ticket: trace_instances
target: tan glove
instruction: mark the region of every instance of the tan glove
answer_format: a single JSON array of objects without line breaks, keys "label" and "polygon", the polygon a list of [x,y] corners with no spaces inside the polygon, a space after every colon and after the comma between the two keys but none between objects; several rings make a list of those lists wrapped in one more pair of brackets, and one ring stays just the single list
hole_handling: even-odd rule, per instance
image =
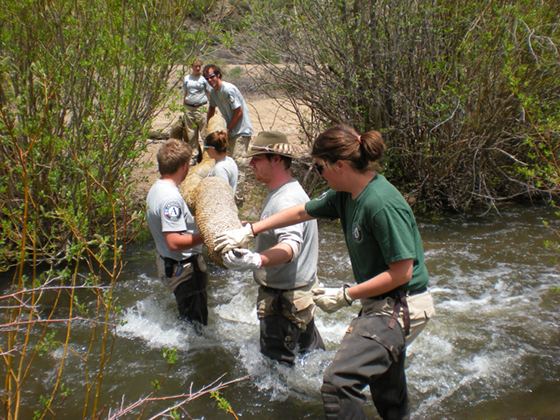
[{"label": "tan glove", "polygon": [[215,238],[215,245],[214,251],[219,252],[225,253],[236,248],[247,248],[250,239],[255,237],[250,223],[248,223],[241,228],[229,231],[220,235]]},{"label": "tan glove", "polygon": [[332,313],[344,307],[352,305],[352,300],[346,292],[347,285],[341,288],[317,288],[312,290],[314,303],[327,313]]}]

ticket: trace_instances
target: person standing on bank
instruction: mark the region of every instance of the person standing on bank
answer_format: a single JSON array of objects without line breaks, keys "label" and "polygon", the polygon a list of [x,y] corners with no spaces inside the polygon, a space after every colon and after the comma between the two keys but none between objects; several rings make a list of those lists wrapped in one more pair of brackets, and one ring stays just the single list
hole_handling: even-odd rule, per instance
[{"label": "person standing on bank", "polygon": [[161,178],[154,183],[147,196],[147,221],[159,254],[156,261],[158,275],[164,286],[175,295],[180,319],[206,325],[208,316],[207,301],[207,279],[206,266],[201,253],[203,240],[185,201],[179,191],[179,185],[187,176],[192,152],[188,145],[179,139],[169,139],[160,148],[157,155],[158,166]]},{"label": "person standing on bank", "polygon": [[246,164],[246,159],[244,155],[247,151],[248,147],[253,131],[249,113],[245,100],[237,87],[229,82],[222,81],[222,73],[219,67],[212,65],[208,65],[204,67],[203,73],[205,78],[212,88],[209,97],[209,104],[207,118],[209,121],[213,116],[217,107],[225,120],[227,125],[228,143],[228,153],[235,161],[239,169],[238,189],[235,198],[237,203],[242,203],[244,199],[243,195],[244,191]]},{"label": "person standing on bank", "polygon": [[[233,270],[253,269],[255,282],[260,286],[258,291],[257,312],[260,322],[260,342],[261,352],[270,358],[293,366],[297,351],[302,353],[316,349],[324,349],[323,341],[314,323],[315,306],[311,290],[317,286],[318,234],[317,221],[311,220],[304,223],[263,233],[256,238],[255,252],[243,248],[235,249],[229,248],[223,257],[224,265]],[[296,151],[284,134],[277,132],[260,132],[246,157],[251,158],[249,165],[253,169],[256,180],[268,186],[269,193],[265,200],[260,218],[263,219],[293,205],[308,202],[309,198],[297,180],[291,178],[290,167]],[[246,224],[243,231],[251,232],[251,224]]]},{"label": "person standing on bank", "polygon": [[431,296],[427,289],[428,275],[424,262],[422,243],[412,210],[395,187],[377,172],[377,164],[386,149],[380,132],[373,131],[360,135],[351,127],[340,125],[331,128],[320,134],[313,144],[312,153],[318,173],[327,180],[331,189],[312,201],[292,207],[253,224],[250,231],[242,228],[232,231],[221,237],[217,247],[230,248],[242,243],[246,238],[272,229],[308,221],[315,218],[340,219],[345,236],[356,284],[335,288],[320,288],[313,290],[315,303],[329,314],[349,305],[359,299],[362,307],[357,317],[353,319],[332,362],[325,371],[321,391],[327,420],[346,419],[361,420],[367,418],[363,409],[366,398],[361,391],[369,384],[374,403],[381,417],[386,420],[409,419],[410,412],[405,373],[406,346],[415,339],[435,313]]},{"label": "person standing on bank", "polygon": [[186,140],[193,151],[198,151],[202,149],[202,144],[199,144],[205,134],[206,124],[206,108],[204,107],[208,102],[208,95],[211,91],[211,87],[201,73],[202,62],[199,60],[194,60],[192,67],[192,73],[185,76],[182,87],[183,93],[183,104],[186,108],[184,119],[187,136]]},{"label": "person standing on bank", "polygon": [[204,150],[206,150],[210,158],[215,159],[215,164],[207,176],[216,176],[221,178],[228,182],[232,189],[235,198],[238,182],[238,169],[237,165],[233,159],[227,155],[228,138],[226,130],[209,134],[205,140]]}]

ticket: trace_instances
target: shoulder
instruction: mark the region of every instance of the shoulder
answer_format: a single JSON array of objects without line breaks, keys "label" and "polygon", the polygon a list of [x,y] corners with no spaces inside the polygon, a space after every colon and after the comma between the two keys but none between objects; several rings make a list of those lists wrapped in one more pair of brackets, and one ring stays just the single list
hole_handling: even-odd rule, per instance
[{"label": "shoulder", "polygon": [[279,196],[278,197],[278,205],[287,208],[292,206],[298,204],[304,203],[309,201],[309,197],[301,185],[296,179],[293,178],[278,188],[275,195]]},{"label": "shoulder", "polygon": [[408,213],[412,213],[410,207],[402,195],[386,178],[379,174],[378,173],[375,180],[368,185],[367,193],[364,199],[363,205],[367,207],[373,216],[382,211],[386,212],[395,211]]}]

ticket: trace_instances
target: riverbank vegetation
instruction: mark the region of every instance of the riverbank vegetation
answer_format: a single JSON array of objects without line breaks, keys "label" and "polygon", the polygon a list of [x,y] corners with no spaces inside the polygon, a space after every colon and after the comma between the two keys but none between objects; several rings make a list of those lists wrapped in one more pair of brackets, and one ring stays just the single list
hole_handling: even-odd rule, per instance
[{"label": "riverbank vegetation", "polygon": [[[2,419],[28,418],[32,406],[35,419],[53,418],[64,413],[72,395],[79,395],[83,418],[99,418],[107,413],[107,388],[103,386],[103,374],[110,360],[120,308],[112,292],[123,267],[123,249],[134,237],[143,221],[143,214],[133,207],[131,173],[143,151],[151,122],[170,93],[169,77],[179,62],[188,63],[205,47],[214,27],[194,22],[188,17],[200,11],[200,5],[190,0],[141,2],[67,1],[41,2],[4,0],[0,9],[0,220],[1,224],[0,269],[5,270],[12,265],[12,289],[1,297],[2,317],[0,352],[3,362]],[[23,400],[25,393],[37,372],[38,359],[47,358],[55,379],[48,380],[38,401]],[[77,367],[85,373],[80,384],[66,382],[69,358],[78,358]],[[172,399],[178,410],[184,403],[185,395]],[[202,393],[217,391],[214,385]],[[121,405],[115,412],[125,411],[127,407]]]},{"label": "riverbank vegetation", "polygon": [[[258,2],[247,20],[245,51],[262,68],[259,77],[270,93],[279,92],[291,99],[305,134],[311,139],[327,126],[339,123],[349,124],[361,132],[376,129],[383,133],[388,145],[386,167],[390,178],[418,209],[449,209],[461,212],[495,207],[501,203],[547,197],[558,194],[557,159],[559,155],[559,82],[560,4],[556,2],[507,1],[498,3],[472,0],[464,2],[365,1],[335,1],[305,0],[293,2]],[[541,183],[543,177],[554,182]]]},{"label": "riverbank vegetation", "polygon": [[[64,383],[65,360],[69,353],[77,355],[85,367],[83,418],[97,418],[102,414],[103,371],[109,360],[120,308],[111,293],[123,267],[123,249],[134,239],[144,218],[131,193],[136,181],[130,176],[143,151],[152,121],[175,86],[169,81],[173,71],[216,48],[228,47],[244,61],[255,64],[254,83],[265,93],[287,97],[294,107],[307,142],[327,126],[346,122],[362,132],[373,129],[382,131],[389,145],[385,165],[388,175],[417,210],[490,210],[505,202],[555,198],[559,189],[560,75],[560,5],[557,1],[453,2],[377,1],[208,1],[188,0],[147,2],[59,0],[48,2],[3,0],[0,15],[0,270],[12,269],[12,291],[1,298],[3,310],[0,349],[3,362],[4,386],[1,395],[5,419],[20,419],[22,399],[34,363],[41,354],[50,354],[56,376],[47,395],[36,402],[36,418],[56,418],[73,389]],[[75,322],[91,326],[91,339],[81,352],[72,346]]]}]

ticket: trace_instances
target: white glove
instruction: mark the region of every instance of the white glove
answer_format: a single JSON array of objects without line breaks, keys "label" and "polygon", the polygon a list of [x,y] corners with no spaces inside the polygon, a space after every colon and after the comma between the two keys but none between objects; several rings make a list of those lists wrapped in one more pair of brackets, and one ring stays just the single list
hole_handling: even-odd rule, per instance
[{"label": "white glove", "polygon": [[338,310],[343,307],[349,306],[352,304],[352,300],[346,292],[346,286],[340,288],[321,288],[313,289],[312,292],[314,294],[313,299],[316,305],[320,307],[324,311],[328,313],[332,313]]},{"label": "white glove", "polygon": [[229,251],[222,256],[223,262],[226,267],[232,270],[241,271],[250,269],[255,270],[262,268],[262,258],[260,254],[243,248],[237,248],[237,249]]},{"label": "white glove", "polygon": [[247,223],[244,227],[229,231],[220,235],[215,238],[215,246],[214,251],[224,253],[236,248],[246,248],[248,245],[250,239],[255,237],[250,223]]}]

